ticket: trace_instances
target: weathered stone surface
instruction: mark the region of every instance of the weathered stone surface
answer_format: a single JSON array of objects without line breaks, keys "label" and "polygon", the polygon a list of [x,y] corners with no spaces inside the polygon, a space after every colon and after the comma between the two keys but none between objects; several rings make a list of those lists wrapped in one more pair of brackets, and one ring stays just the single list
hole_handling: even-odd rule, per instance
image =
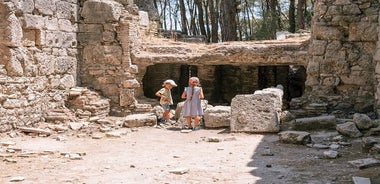
[{"label": "weathered stone surface", "polygon": [[362,169],[375,166],[379,166],[380,165],[380,161],[376,159],[372,158],[364,158],[366,159],[361,159],[350,161],[349,162],[350,164],[359,168]]},{"label": "weathered stone surface", "polygon": [[366,130],[372,127],[373,126],[371,118],[369,117],[365,114],[363,114],[355,113],[353,117],[353,122],[354,120],[355,124],[359,130]]},{"label": "weathered stone surface", "polygon": [[336,126],[336,130],[343,135],[351,137],[361,137],[363,135],[357,128],[354,122],[345,122],[347,123],[340,124]]},{"label": "weathered stone surface", "polygon": [[97,23],[114,22],[118,21],[122,13],[123,6],[122,5],[115,1],[107,0],[90,0],[85,2],[84,1],[82,12],[81,10],[81,15],[85,20],[86,23]]},{"label": "weathered stone surface", "polygon": [[130,115],[126,116],[124,124],[125,127],[135,127],[148,126],[152,126],[156,124],[157,122],[157,117],[153,114],[132,114],[134,115]]},{"label": "weathered stone surface", "polygon": [[300,118],[299,118],[295,120],[295,122],[293,125],[294,130],[317,130],[326,129],[335,130],[336,126],[336,120],[335,116],[320,116],[316,117]]},{"label": "weathered stone surface", "polygon": [[251,132],[255,133],[262,132],[279,132],[280,128],[279,126],[280,116],[282,108],[282,97],[283,93],[282,89],[274,88],[265,88],[267,89],[257,91],[252,95],[238,95],[233,98],[231,104],[231,124],[230,122],[231,131],[236,132]]},{"label": "weathered stone surface", "polygon": [[217,106],[213,107],[209,107],[205,112],[204,117],[204,126],[209,128],[224,127],[229,127],[230,125],[231,111],[231,107],[227,106]]},{"label": "weathered stone surface", "polygon": [[296,144],[300,144],[305,145],[311,142],[311,138],[310,133],[302,131],[284,131],[279,133],[278,132],[280,142],[285,143]]}]

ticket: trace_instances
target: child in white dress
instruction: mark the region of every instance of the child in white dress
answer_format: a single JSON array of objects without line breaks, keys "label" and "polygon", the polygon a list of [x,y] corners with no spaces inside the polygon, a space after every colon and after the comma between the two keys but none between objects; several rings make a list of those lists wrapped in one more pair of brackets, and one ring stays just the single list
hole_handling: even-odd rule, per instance
[{"label": "child in white dress", "polygon": [[[201,104],[201,99],[204,99],[204,96],[202,88],[200,86],[199,78],[195,77],[191,77],[189,80],[189,86],[185,87],[184,91],[181,96],[182,99],[186,99],[186,100],[183,107],[183,115],[186,119],[187,128],[191,128],[195,130],[199,130],[200,129],[199,122],[200,118],[204,113]],[[191,121],[193,117],[194,121],[194,127],[191,126]]]}]

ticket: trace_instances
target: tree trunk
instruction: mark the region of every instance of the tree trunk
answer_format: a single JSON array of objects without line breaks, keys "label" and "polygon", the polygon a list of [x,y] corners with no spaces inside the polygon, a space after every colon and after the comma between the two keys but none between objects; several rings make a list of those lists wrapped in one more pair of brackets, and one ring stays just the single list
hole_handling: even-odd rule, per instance
[{"label": "tree trunk", "polygon": [[186,12],[184,1],[185,0],[179,0],[180,9],[181,15],[181,22],[182,30],[182,34],[188,35],[187,23]]},{"label": "tree trunk", "polygon": [[289,9],[289,32],[294,33],[296,28],[295,17],[295,0],[290,0]]},{"label": "tree trunk", "polygon": [[221,20],[221,25],[222,41],[236,41],[237,39],[237,25],[236,21],[237,9],[237,5],[235,0],[222,0],[221,3],[221,7],[220,11],[221,15],[220,14]]},{"label": "tree trunk", "polygon": [[198,18],[199,26],[201,34],[202,35],[206,36],[206,32],[204,20],[204,13],[202,4],[202,0],[195,0],[194,2],[196,3],[198,11]]},{"label": "tree trunk", "polygon": [[304,13],[306,4],[306,0],[298,0],[297,9],[297,19],[298,29],[305,29],[305,20]]},{"label": "tree trunk", "polygon": [[218,18],[219,16],[217,12],[218,12],[218,1],[214,2],[214,0],[208,0],[210,16],[211,26],[211,42],[213,43],[217,43],[218,41]]}]

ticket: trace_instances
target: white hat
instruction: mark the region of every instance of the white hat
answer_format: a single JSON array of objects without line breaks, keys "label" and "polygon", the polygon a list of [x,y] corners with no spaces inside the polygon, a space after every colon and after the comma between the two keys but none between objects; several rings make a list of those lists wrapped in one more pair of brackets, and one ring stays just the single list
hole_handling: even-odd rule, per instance
[{"label": "white hat", "polygon": [[163,85],[168,83],[169,84],[173,86],[173,87],[177,87],[177,85],[173,80],[169,79],[164,81]]}]

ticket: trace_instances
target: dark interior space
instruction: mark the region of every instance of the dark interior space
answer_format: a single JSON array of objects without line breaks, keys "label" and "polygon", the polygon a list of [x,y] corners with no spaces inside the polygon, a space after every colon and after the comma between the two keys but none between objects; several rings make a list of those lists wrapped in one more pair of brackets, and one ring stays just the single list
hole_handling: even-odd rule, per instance
[{"label": "dark interior space", "polygon": [[284,87],[284,103],[285,105],[293,98],[302,96],[304,89],[304,85],[306,78],[306,69],[302,66],[272,66],[238,65],[201,65],[167,64],[159,64],[148,66],[145,74],[143,78],[143,85],[144,95],[149,98],[158,99],[155,94],[162,86],[162,82],[167,79],[173,79],[179,86],[172,89],[172,94],[175,105],[183,100],[180,97],[183,90],[188,84],[188,77],[195,76],[199,77],[204,91],[205,97],[211,105],[230,105],[232,98],[238,94],[252,94],[257,90],[276,86],[280,84]]}]

